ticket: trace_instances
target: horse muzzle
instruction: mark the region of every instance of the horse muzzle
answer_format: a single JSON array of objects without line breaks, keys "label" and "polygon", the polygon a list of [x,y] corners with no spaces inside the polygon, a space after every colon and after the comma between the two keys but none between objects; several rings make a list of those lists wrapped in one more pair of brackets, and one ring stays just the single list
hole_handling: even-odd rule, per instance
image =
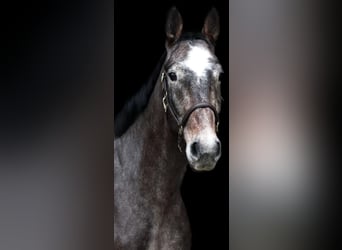
[{"label": "horse muzzle", "polygon": [[210,171],[214,169],[216,164],[219,159],[221,155],[221,143],[216,136],[211,138],[200,138],[186,145],[186,155],[191,168],[196,171]]}]

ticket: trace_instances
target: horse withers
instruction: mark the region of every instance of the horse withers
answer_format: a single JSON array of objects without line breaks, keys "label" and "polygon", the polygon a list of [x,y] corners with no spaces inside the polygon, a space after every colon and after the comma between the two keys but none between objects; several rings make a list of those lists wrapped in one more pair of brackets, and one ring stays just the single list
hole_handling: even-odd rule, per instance
[{"label": "horse withers", "polygon": [[191,231],[185,207],[181,197],[180,187],[188,164],[194,171],[210,171],[214,168],[221,155],[221,145],[216,133],[219,125],[219,114],[221,105],[220,78],[222,69],[218,59],[215,54],[215,43],[219,34],[219,17],[217,11],[213,8],[206,17],[201,33],[182,33],[183,22],[182,17],[174,6],[169,11],[166,24],[166,50],[155,70],[150,80],[125,106],[115,120],[114,159],[114,243],[115,249],[191,249]]}]

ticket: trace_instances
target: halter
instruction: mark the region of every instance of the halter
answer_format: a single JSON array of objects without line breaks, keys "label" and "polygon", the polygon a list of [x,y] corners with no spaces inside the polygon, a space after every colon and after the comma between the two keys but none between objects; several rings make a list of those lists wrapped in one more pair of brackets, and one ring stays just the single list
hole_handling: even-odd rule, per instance
[{"label": "halter", "polygon": [[185,112],[182,118],[178,116],[177,115],[173,101],[172,101],[170,96],[168,93],[169,87],[168,82],[165,76],[165,72],[164,71],[161,75],[161,81],[163,85],[163,89],[164,93],[162,100],[163,105],[165,113],[167,112],[169,106],[169,108],[170,112],[173,117],[175,120],[178,126],[178,147],[181,153],[182,151],[181,147],[180,143],[181,144],[184,128],[190,116],[196,109],[203,108],[208,108],[212,110],[215,116],[216,130],[216,132],[218,132],[219,120],[218,112],[217,112],[215,107],[209,103],[205,102],[202,102],[194,105],[189,109]]}]

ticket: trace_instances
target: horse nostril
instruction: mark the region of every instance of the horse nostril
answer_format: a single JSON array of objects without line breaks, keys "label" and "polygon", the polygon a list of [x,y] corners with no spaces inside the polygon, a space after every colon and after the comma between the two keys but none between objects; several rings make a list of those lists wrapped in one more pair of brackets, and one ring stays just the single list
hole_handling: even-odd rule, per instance
[{"label": "horse nostril", "polygon": [[191,154],[196,157],[198,157],[199,151],[199,144],[197,142],[193,142],[195,143],[192,143],[191,148]]},{"label": "horse nostril", "polygon": [[220,141],[218,141],[216,142],[215,155],[216,157],[220,155],[221,151],[221,145]]}]

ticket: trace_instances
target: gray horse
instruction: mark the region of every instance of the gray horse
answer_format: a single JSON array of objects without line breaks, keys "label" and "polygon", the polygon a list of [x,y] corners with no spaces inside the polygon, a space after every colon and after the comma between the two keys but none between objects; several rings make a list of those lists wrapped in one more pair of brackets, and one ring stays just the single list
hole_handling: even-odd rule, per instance
[{"label": "gray horse", "polygon": [[187,163],[194,171],[209,171],[214,168],[221,155],[221,146],[216,134],[219,122],[219,114],[221,105],[220,78],[222,68],[214,52],[215,44],[219,34],[219,17],[215,8],[207,14],[201,34],[182,33],[183,21],[178,9],[174,7],[169,10],[166,25],[166,51],[149,82],[128,102],[115,121],[114,160],[114,245],[115,249],[169,249],[191,249],[191,233],[186,211],[180,192],[181,184],[186,170]]}]

